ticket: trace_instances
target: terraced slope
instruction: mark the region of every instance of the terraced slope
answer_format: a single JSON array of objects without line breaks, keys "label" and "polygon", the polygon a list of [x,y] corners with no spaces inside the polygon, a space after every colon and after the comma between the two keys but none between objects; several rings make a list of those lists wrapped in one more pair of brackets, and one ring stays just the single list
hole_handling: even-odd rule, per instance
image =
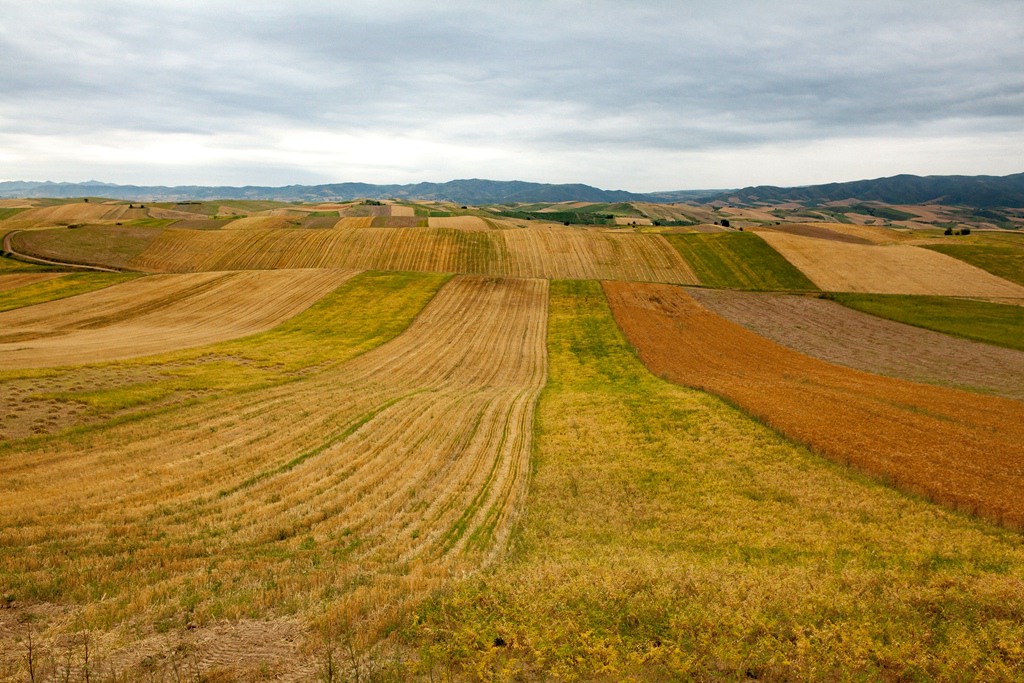
[{"label": "terraced slope", "polygon": [[870,372],[906,379],[974,390],[1024,400],[1024,352],[974,342],[865,314],[834,302],[811,297],[701,289],[687,290],[702,305],[720,315],[782,345],[823,360]]},{"label": "terraced slope", "polygon": [[1024,403],[896,380],[825,363],[773,343],[701,307],[683,289],[673,286],[606,282],[604,287],[617,320],[649,369],[674,381],[721,395],[789,437],[841,463],[848,463],[881,477],[906,490],[1016,528],[1024,528],[1024,501],[1019,494],[1024,482]]},{"label": "terraced slope", "polygon": [[756,234],[752,233],[727,232],[704,234],[671,234],[665,236],[691,266],[701,283],[709,287],[758,290],[815,290],[815,285]]},{"label": "terraced slope", "polygon": [[1024,299],[1024,286],[1005,280],[964,262],[930,250],[903,244],[879,246],[847,243],[771,231],[761,231],[761,236],[821,289],[827,291],[934,295],[972,297],[995,297]]},{"label": "terraced slope", "polygon": [[[176,644],[153,629],[153,623],[184,618],[202,630],[226,619],[241,625],[251,616],[273,625],[293,614],[344,625],[360,645],[394,620],[404,606],[499,555],[525,494],[534,404],[545,378],[546,281],[463,277],[450,281],[401,336],[345,363],[326,367],[266,391],[241,393],[73,435],[74,449],[59,438],[13,443],[0,450],[0,527],[7,552],[0,554],[0,582],[12,592],[53,606],[47,617],[53,630],[64,624],[117,631],[130,642],[149,636],[172,650]],[[109,656],[126,670],[141,660],[138,650],[111,647]],[[307,648],[304,660],[290,662],[292,675],[310,677],[315,671]],[[208,671],[214,654],[199,652],[200,664]]]},{"label": "terraced slope", "polygon": [[0,369],[30,368],[103,361],[139,356],[206,344],[267,330],[301,311],[355,273],[350,271],[326,270],[266,271],[149,276],[86,294],[0,313]]},{"label": "terraced slope", "polygon": [[659,235],[642,235],[550,226],[499,230],[467,229],[447,227],[423,228],[341,228],[333,230],[249,230],[206,232],[167,230],[130,264],[136,269],[159,272],[286,268],[344,268],[463,273],[513,277],[626,279],[695,284],[697,279],[678,253]]}]

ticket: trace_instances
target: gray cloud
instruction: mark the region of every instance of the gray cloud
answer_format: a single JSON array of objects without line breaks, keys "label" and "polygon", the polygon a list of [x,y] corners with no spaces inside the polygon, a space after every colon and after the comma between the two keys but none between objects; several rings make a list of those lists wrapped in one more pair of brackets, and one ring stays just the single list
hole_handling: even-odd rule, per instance
[{"label": "gray cloud", "polygon": [[[263,140],[283,183],[297,176],[343,180],[376,162],[348,162],[313,170],[274,140],[294,138],[336,140],[341,158],[351,139],[410,139],[455,161],[426,165],[414,150],[387,163],[390,172],[412,174],[428,167],[457,176],[492,175],[513,160],[534,159],[541,171],[552,164],[544,155],[590,153],[612,165],[637,165],[642,155],[662,160],[661,188],[675,186],[681,155],[795,146],[826,149],[837,139],[915,139],[1020,140],[1024,132],[1024,6],[1017,0],[987,0],[971,2],[834,2],[814,7],[802,2],[647,2],[642,9],[602,0],[586,2],[445,3],[443,8],[412,2],[299,3],[299,8],[271,2],[235,5],[214,0],[200,3],[52,2],[2,3],[6,19],[0,27],[0,131],[12,152],[3,164],[7,177],[20,176],[28,149],[52,157],[51,178],[73,163],[88,168],[90,143],[101,150],[94,163],[107,169],[101,149],[124,136],[194,136],[212,152],[194,163],[197,176],[247,182],[244,145]],[[910,158],[902,168],[879,167],[878,173],[931,171]],[[137,159],[138,173],[154,174],[153,159]],[[114,153],[123,173],[131,173],[132,159]],[[846,179],[839,161],[832,180]],[[700,185],[699,178],[680,178],[683,185]],[[475,158],[485,146],[490,160]],[[733,185],[747,182],[738,170]],[[594,182],[584,171],[575,180]]]}]

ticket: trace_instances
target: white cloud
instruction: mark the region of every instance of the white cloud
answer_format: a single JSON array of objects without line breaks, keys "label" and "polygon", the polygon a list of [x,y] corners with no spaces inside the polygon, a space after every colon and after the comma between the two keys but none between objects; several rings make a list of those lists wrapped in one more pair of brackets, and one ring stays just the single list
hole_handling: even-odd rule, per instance
[{"label": "white cloud", "polygon": [[593,184],[635,190],[843,180],[894,173],[1011,172],[1022,170],[1007,159],[1024,132],[1024,5],[1017,0],[987,0],[969,3],[922,2],[649,2],[640,7],[605,0],[507,3],[321,2],[279,3],[175,2],[149,3],[42,1],[4,4],[5,20],[0,26],[0,127],[9,146],[1,173],[8,178],[67,179],[70,172],[117,182],[247,184],[338,181],[401,182],[475,176]]}]

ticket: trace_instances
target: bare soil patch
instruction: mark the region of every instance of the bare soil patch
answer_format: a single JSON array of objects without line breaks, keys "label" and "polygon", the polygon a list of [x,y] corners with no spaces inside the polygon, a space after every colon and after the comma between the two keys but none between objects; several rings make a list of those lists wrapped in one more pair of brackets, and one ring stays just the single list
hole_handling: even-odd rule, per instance
[{"label": "bare soil patch", "polygon": [[1024,482],[1024,403],[869,374],[824,362],[778,345],[705,309],[678,286],[606,282],[604,287],[616,319],[646,365],[655,373],[679,383],[723,396],[785,435],[834,460],[863,469],[903,489],[1015,528],[1024,528],[1024,501],[1019,494]]},{"label": "bare soil patch", "polygon": [[850,309],[835,302],[814,297],[721,290],[692,289],[688,292],[702,305],[720,315],[782,345],[822,360],[866,371],[910,380],[973,390],[1024,400],[1024,353],[955,337],[888,320]]}]

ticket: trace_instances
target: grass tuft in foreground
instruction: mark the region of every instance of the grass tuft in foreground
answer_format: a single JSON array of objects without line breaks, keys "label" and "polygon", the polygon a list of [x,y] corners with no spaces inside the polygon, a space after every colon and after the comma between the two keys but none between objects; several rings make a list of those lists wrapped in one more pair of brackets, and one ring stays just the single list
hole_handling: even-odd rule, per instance
[{"label": "grass tuft in foreground", "polygon": [[427,602],[402,634],[407,644],[420,650],[419,666],[425,679],[503,680],[1014,680],[1024,665],[1024,555],[1019,536],[898,493],[808,453],[714,397],[663,382],[646,371],[616,327],[600,287],[594,282],[555,282],[551,289],[548,342],[549,380],[538,409],[533,478],[524,516],[507,562]]},{"label": "grass tuft in foreground", "polygon": [[892,320],[965,338],[1024,351],[1024,306],[937,296],[844,293],[829,294],[831,299],[856,310]]},{"label": "grass tuft in foreground", "polygon": [[724,233],[690,234],[667,234],[666,238],[692,268],[702,284],[709,287],[756,290],[791,290],[812,291],[818,289],[812,282],[759,236],[753,233],[728,232]]}]

